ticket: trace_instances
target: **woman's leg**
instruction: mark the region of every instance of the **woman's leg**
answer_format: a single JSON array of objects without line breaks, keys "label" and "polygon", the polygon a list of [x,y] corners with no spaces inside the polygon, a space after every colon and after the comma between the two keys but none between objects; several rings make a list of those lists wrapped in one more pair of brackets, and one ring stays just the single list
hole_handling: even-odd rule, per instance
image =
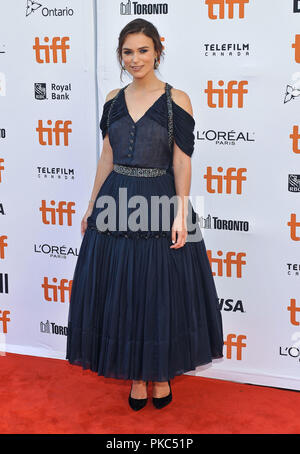
[{"label": "woman's leg", "polygon": [[131,395],[132,398],[141,399],[147,398],[147,394],[146,381],[138,380],[133,380]]},{"label": "woman's leg", "polygon": [[170,388],[167,380],[164,382],[153,382],[153,388],[152,397],[157,398],[161,398],[167,396],[170,392]]}]

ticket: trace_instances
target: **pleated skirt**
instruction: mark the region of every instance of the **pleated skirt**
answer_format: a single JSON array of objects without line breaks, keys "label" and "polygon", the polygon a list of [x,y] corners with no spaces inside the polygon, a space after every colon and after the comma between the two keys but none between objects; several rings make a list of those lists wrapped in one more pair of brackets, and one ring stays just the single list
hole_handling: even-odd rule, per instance
[{"label": "pleated skirt", "polygon": [[[71,363],[93,371],[104,377],[135,380],[165,381],[209,363],[214,359],[223,357],[223,329],[216,288],[202,235],[199,241],[186,242],[182,248],[170,249],[172,244],[170,236],[162,234],[139,236],[130,231],[102,232],[97,229],[97,216],[101,211],[95,203],[80,248],[74,272],[69,308],[66,359]],[[119,188],[126,188],[128,196],[142,195],[147,199],[154,195],[172,197],[175,193],[174,177],[168,173],[157,177],[146,177],[123,175],[112,170],[101,187],[98,196],[110,194],[119,205]]]}]

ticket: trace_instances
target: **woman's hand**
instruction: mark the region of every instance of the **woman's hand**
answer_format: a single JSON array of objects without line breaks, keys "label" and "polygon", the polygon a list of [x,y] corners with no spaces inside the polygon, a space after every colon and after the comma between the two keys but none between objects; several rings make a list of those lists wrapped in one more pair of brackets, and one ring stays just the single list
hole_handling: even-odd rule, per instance
[{"label": "woman's hand", "polygon": [[[174,219],[171,232],[172,232],[171,236],[173,244],[173,245],[169,247],[172,248],[176,249],[181,247],[185,244],[187,236],[187,234],[186,217],[185,217],[180,214],[178,214]],[[177,234],[177,242],[176,239],[176,232]]]},{"label": "woman's hand", "polygon": [[93,207],[90,203],[88,207],[88,208],[82,219],[81,224],[81,235],[83,236],[86,230],[87,226],[87,218],[91,215],[93,210]]}]

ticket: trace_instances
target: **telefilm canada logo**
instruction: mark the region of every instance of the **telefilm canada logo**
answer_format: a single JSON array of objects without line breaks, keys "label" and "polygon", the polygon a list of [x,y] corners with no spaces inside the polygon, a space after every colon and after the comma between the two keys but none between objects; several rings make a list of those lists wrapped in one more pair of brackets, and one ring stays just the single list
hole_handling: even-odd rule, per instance
[{"label": "telefilm canada logo", "polygon": [[205,57],[210,57],[208,56],[215,57],[240,57],[244,56],[246,57],[250,56],[250,43],[204,43],[203,45],[204,49],[203,53]]},{"label": "telefilm canada logo", "polygon": [[[45,17],[64,17],[73,16],[75,11],[71,8],[65,7],[66,8],[61,8],[53,7],[53,5],[50,9],[48,6],[44,6],[39,2],[32,0],[27,0],[26,5],[26,17],[35,14],[39,12]],[[53,0],[51,0],[51,3],[53,3]]]},{"label": "telefilm canada logo", "polygon": [[49,98],[53,101],[70,101],[70,94],[72,90],[71,82],[67,84],[63,84],[49,83],[49,97],[47,94],[47,84],[44,82],[34,83],[34,96],[36,100],[48,100]]},{"label": "telefilm canada logo", "polygon": [[46,182],[53,181],[74,181],[75,179],[75,172],[74,168],[58,167],[53,167],[43,166],[41,165],[36,167],[37,171],[37,177],[41,180],[48,181]]},{"label": "telefilm canada logo", "polygon": [[123,2],[120,3],[120,14],[123,15],[146,15],[144,14],[153,15],[168,14],[168,3],[143,3],[135,1],[128,0],[127,3]]}]

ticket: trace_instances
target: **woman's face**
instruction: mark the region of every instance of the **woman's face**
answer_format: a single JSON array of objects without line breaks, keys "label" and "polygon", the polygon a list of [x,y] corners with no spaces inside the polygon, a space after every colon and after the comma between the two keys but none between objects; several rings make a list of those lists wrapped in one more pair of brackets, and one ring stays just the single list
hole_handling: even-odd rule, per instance
[{"label": "woman's face", "polygon": [[126,70],[135,78],[141,78],[145,76],[149,71],[154,71],[154,61],[157,55],[154,49],[154,44],[152,39],[142,33],[135,33],[133,34],[128,34],[123,44],[122,51],[122,59]]}]

